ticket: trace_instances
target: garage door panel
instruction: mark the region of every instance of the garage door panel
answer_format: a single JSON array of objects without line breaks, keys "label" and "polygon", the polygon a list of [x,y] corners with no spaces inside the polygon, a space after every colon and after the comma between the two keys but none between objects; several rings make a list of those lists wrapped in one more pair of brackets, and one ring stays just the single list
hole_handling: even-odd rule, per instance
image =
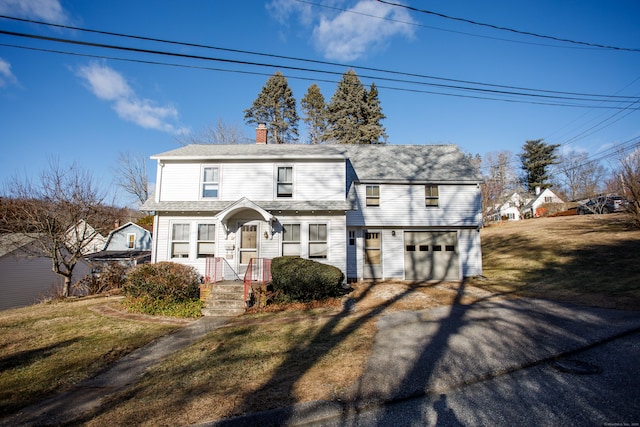
[{"label": "garage door panel", "polygon": [[429,231],[412,231],[410,232],[405,232],[405,279],[410,280],[459,280],[459,259],[457,249],[457,232]]}]

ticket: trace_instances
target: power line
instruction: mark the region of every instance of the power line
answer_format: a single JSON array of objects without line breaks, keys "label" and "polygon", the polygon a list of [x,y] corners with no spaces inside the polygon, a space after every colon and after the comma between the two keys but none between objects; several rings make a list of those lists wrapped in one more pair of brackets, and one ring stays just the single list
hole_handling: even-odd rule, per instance
[{"label": "power line", "polygon": [[408,21],[404,21],[386,17],[374,15],[330,5],[317,3],[306,0],[294,0],[298,2],[322,8],[358,15],[381,20],[433,30],[474,37],[511,43],[530,45],[554,48],[571,49],[597,49],[590,47],[564,46],[555,44],[539,43],[527,41],[502,38],[454,30],[426,25]]},{"label": "power line", "polygon": [[497,30],[510,32],[523,35],[546,39],[561,42],[597,48],[611,50],[636,52],[640,52],[640,49],[636,48],[631,48],[600,44],[596,43],[580,41],[564,38],[525,31],[510,28],[476,21],[464,18],[455,17],[432,11],[424,9],[421,9],[385,0],[377,0],[378,2],[392,6],[407,9],[412,11],[440,17],[446,19],[453,20],[470,24],[489,28]]},{"label": "power line", "polygon": [[[50,53],[92,58],[113,60],[117,61],[155,65],[220,72],[265,76],[271,76],[272,74],[264,72],[228,69],[175,63],[109,56],[85,53],[73,52],[3,43],[0,43],[1,46]],[[587,108],[599,108],[608,109],[611,107],[601,107],[571,103],[525,101],[525,100],[499,98],[484,96],[478,96],[405,88],[381,85],[377,85],[377,89],[382,89],[412,93],[445,96],[472,99],[539,105],[564,107]],[[338,83],[338,80],[332,80],[313,77],[304,77],[288,74],[284,76],[289,79],[318,82],[327,83]],[[336,75],[341,73],[334,72]]]},{"label": "power line", "polygon": [[[140,48],[117,45],[76,40],[3,30],[0,30],[0,34],[24,38],[55,42],[75,45],[124,51],[128,52],[167,56],[180,58],[221,62],[252,66],[266,67],[332,75],[342,75],[342,72],[331,71],[308,68],[279,64],[273,64],[224,58]],[[560,106],[597,108],[597,106],[572,103],[566,101],[595,102],[607,102],[630,103],[637,102],[640,98],[624,97],[625,101],[618,99],[596,99],[584,97],[567,96],[520,92],[455,85],[416,81],[376,76],[363,75],[362,78],[375,79],[396,83],[436,87],[441,89],[463,91],[487,94],[495,96],[511,96],[547,100],[553,100],[561,102],[537,102],[529,101],[529,103]],[[499,98],[499,100],[510,102],[517,102],[517,100]],[[417,92],[432,93],[432,91],[409,90]],[[477,97],[452,94],[450,96]],[[396,88],[396,90],[407,90],[409,89]],[[606,107],[618,109],[623,107]],[[487,97],[478,97],[483,100]]]},{"label": "power line", "polygon": [[[559,91],[494,84],[473,81],[440,77],[399,71],[334,62],[317,60],[244,50],[187,42],[156,38],[144,36],[119,33],[45,22],[22,18],[0,15],[0,18],[71,30],[118,37],[176,45],[222,51],[226,52],[243,54],[310,63],[369,71],[400,75],[461,84],[490,87],[515,91],[536,92],[559,95],[627,100],[635,100],[640,98],[620,95],[608,95]],[[292,67],[291,69],[305,70],[298,67]],[[284,66],[276,66],[280,68],[287,68]],[[382,79],[380,76],[375,78]],[[314,71],[323,72],[318,70]]]}]

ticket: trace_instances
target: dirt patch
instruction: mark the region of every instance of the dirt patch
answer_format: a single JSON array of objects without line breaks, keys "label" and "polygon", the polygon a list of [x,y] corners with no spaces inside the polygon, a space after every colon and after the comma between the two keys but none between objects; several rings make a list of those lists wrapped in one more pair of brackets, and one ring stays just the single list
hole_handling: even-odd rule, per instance
[{"label": "dirt patch", "polygon": [[465,283],[457,282],[423,283],[416,283],[394,280],[375,282],[360,282],[352,284],[353,291],[343,299],[345,304],[352,304],[351,310],[355,312],[374,309],[381,309],[385,312],[393,312],[407,310],[415,310],[426,309],[444,305],[456,304],[469,304],[482,299],[501,297],[500,295]]}]

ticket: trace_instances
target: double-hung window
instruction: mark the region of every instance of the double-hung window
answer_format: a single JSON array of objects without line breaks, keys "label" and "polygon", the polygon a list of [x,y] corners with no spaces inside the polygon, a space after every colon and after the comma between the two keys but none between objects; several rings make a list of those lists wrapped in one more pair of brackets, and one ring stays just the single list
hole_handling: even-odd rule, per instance
[{"label": "double-hung window", "polygon": [[327,258],[328,247],[327,242],[327,224],[309,224],[309,258]]},{"label": "double-hung window", "polygon": [[200,258],[211,257],[215,255],[215,224],[198,224],[197,241],[197,257]]},{"label": "double-hung window", "polygon": [[135,241],[136,235],[133,233],[128,233],[127,236],[127,245],[128,249],[134,249],[135,247]]},{"label": "double-hung window", "polygon": [[276,193],[278,198],[291,198],[293,195],[293,167],[289,166],[283,167],[277,167],[277,174]]},{"label": "double-hung window", "polygon": [[425,185],[425,207],[438,207],[439,203],[439,192],[438,185]]},{"label": "double-hung window", "polygon": [[202,187],[202,198],[218,198],[219,188],[219,168],[216,166],[207,166],[203,168]]},{"label": "double-hung window", "polygon": [[283,224],[282,239],[282,256],[300,256],[301,252],[300,239],[300,224]]},{"label": "double-hung window", "polygon": [[181,224],[177,223],[172,225],[171,248],[171,258],[189,258],[189,242],[190,224]]},{"label": "double-hung window", "polygon": [[366,206],[372,206],[376,207],[380,205],[380,185],[366,185]]}]

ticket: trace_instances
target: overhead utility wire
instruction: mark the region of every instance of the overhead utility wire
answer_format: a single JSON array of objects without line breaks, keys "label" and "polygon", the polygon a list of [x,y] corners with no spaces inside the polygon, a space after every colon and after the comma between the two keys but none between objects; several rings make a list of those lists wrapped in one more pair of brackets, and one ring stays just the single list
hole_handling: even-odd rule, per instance
[{"label": "overhead utility wire", "polygon": [[579,41],[575,40],[546,35],[525,31],[480,22],[464,18],[455,17],[432,11],[417,8],[385,0],[377,0],[378,2],[392,6],[403,8],[416,12],[432,15],[451,20],[453,20],[503,31],[546,39],[562,42],[610,50],[614,50],[636,52],[640,52],[640,48],[631,48],[606,45],[596,43]]},{"label": "overhead utility wire", "polygon": [[[117,57],[85,53],[73,52],[3,43],[0,43],[0,46],[36,51],[74,56],[113,60],[127,62],[176,67],[180,68],[197,69],[211,71],[264,76],[270,76],[273,74],[253,71],[239,70],[234,70],[218,68],[147,60]],[[497,98],[485,96],[477,96],[442,92],[412,89],[380,85],[376,88],[382,89],[406,92],[473,99],[517,103],[524,103],[532,105],[558,106],[563,107],[590,108],[595,108],[610,109],[610,107],[602,107],[569,103],[562,103],[527,101],[513,99]],[[338,80],[334,80],[297,76],[288,74],[284,76],[290,79],[338,84]]]},{"label": "overhead utility wire", "polygon": [[184,46],[260,56],[326,65],[343,67],[400,75],[457,83],[524,91],[576,96],[587,97],[596,97],[622,99],[638,99],[637,97],[633,97],[618,95],[586,94],[582,93],[558,91],[503,85],[494,84],[455,79],[391,70],[325,61],[265,53],[228,48],[185,42],[134,35],[125,34],[50,23],[15,17],[0,15],[1,18],[73,30],[105,35]]},{"label": "overhead utility wire", "polygon": [[306,0],[295,0],[297,2],[319,7],[367,17],[422,28],[474,37],[511,43],[522,44],[554,48],[571,49],[598,49],[591,47],[565,46],[556,44],[540,43],[528,41],[503,38],[471,33],[467,32],[448,29],[407,21],[369,14],[350,9],[343,8],[314,2]]},{"label": "overhead utility wire", "polygon": [[[337,72],[281,65],[228,59],[181,53],[138,48],[101,43],[97,43],[31,34],[0,30],[0,34],[4,34],[19,37],[85,46],[119,50],[138,53],[143,53],[193,59],[215,61],[255,66],[278,68],[307,72],[320,73],[334,75],[343,74]],[[563,96],[557,96],[538,94],[521,93],[517,92],[459,86],[388,78],[372,76],[361,76],[365,78],[375,79],[399,83],[429,86],[453,90],[459,90],[492,94],[497,95],[530,97],[544,99],[555,99],[588,102],[630,102],[632,101],[605,100],[594,99]]]}]

